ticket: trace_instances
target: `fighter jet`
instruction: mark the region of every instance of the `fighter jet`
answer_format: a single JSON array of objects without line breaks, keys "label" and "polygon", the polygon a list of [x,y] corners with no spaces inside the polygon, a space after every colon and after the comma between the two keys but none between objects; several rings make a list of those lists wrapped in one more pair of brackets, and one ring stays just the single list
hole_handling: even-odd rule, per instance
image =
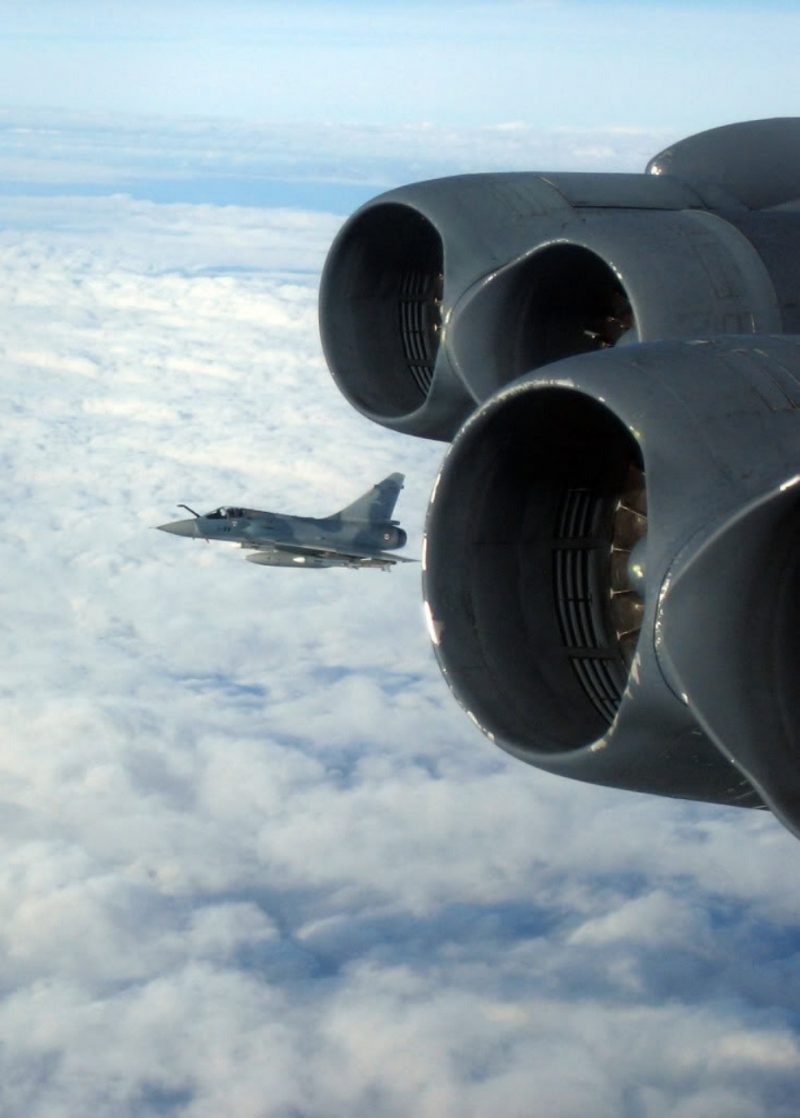
[{"label": "fighter jet", "polygon": [[352,569],[373,568],[388,571],[395,563],[415,561],[387,552],[404,547],[408,535],[391,516],[404,480],[404,475],[394,472],[342,510],[324,518],[301,517],[239,507],[223,506],[201,516],[187,505],[178,505],[194,517],[157,526],[160,530],[188,538],[232,542],[252,551],[246,558],[257,565],[299,568],[347,567]]}]

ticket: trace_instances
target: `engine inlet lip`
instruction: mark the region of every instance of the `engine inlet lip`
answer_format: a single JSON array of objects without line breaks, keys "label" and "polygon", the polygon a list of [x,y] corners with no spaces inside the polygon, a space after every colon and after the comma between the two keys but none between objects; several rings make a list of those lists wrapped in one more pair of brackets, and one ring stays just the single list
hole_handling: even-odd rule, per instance
[{"label": "engine inlet lip", "polygon": [[431,391],[442,331],[442,308],[444,293],[444,247],[442,238],[432,221],[412,206],[394,201],[378,201],[363,208],[345,224],[328,255],[321,280],[319,301],[320,331],[327,363],[340,390],[361,413],[382,423],[409,417],[424,408]]},{"label": "engine inlet lip", "polygon": [[514,379],[564,359],[630,344],[639,339],[639,323],[634,290],[619,268],[595,248],[575,237],[558,237],[547,240],[483,278],[454,305],[448,330],[448,346],[458,371],[477,399],[486,400]]},{"label": "engine inlet lip", "polygon": [[[572,537],[557,543],[555,524],[567,486],[531,475],[538,490],[513,481],[514,462],[496,449],[503,443],[534,445],[555,418],[560,422],[568,411],[591,433],[595,426],[598,445],[616,446],[613,469],[620,474],[632,458],[640,459],[638,445],[617,415],[598,400],[568,383],[541,380],[541,375],[514,383],[482,406],[463,426],[443,464],[430,503],[424,537],[423,592],[437,659],[456,697],[483,730],[510,751],[531,758],[587,749],[609,730],[621,701],[629,668],[609,629],[607,598],[601,603],[600,584],[607,557],[612,539],[610,498],[590,499],[585,524],[604,524],[602,540],[590,540],[585,551],[580,516]],[[564,455],[572,435],[559,436],[535,461],[544,470],[550,449]],[[555,579],[564,589],[560,616]],[[589,478],[593,460],[587,459],[582,477]],[[548,532],[535,528],[547,518]],[[534,434],[525,427],[533,419]]]}]

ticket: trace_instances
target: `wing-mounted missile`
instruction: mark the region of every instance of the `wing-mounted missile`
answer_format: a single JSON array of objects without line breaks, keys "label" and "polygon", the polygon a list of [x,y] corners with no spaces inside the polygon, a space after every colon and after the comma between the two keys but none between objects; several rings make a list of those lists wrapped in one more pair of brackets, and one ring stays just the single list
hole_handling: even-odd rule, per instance
[{"label": "wing-mounted missile", "polygon": [[[687,139],[651,161],[649,174],[505,174],[465,175],[419,183],[386,193],[365,205],[346,222],[328,254],[320,290],[320,326],[327,362],[341,390],[362,414],[396,430],[448,441],[476,404],[520,374],[572,355],[634,342],[740,334],[800,332],[800,308],[795,294],[800,280],[800,210],[752,211],[752,203],[800,196],[800,156],[783,169],[777,154],[784,139],[798,149],[799,121],[750,122]],[[757,193],[746,164],[750,141],[764,154],[757,173],[770,185]]]},{"label": "wing-mounted missile", "polygon": [[685,798],[771,809],[800,835],[800,412],[800,338],[736,338],[699,343],[659,343],[570,358],[519,379],[496,394],[467,420],[446,457],[430,503],[425,537],[423,577],[426,609],[441,670],[462,705],[496,744],[535,766],[585,781]]},{"label": "wing-mounted missile", "polygon": [[245,556],[248,561],[257,565],[264,566],[284,567],[296,569],[318,569],[336,565],[335,563],[311,554],[292,554],[284,551],[265,549],[258,549]]}]

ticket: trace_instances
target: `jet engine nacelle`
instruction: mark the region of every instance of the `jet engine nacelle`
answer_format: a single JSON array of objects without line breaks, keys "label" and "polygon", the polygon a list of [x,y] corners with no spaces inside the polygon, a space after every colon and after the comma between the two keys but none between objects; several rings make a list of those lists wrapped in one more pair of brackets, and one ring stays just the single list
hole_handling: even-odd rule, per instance
[{"label": "jet engine nacelle", "polygon": [[514,381],[470,416],[447,454],[429,506],[423,557],[423,581],[427,615],[440,666],[458,700],[494,742],[532,765],[587,781],[674,796],[748,806],[768,806],[800,836],[800,338],[733,338],[690,343],[657,343],[567,359]]},{"label": "jet engine nacelle", "polygon": [[457,698],[492,740],[519,758],[549,771],[600,784],[692,799],[771,809],[800,836],[800,299],[800,118],[729,125],[685,139],[655,157],[643,175],[525,174],[468,175],[426,182],[388,192],[361,208],[340,230],[326,261],[320,292],[320,325],[326,357],[339,388],[361,413],[396,431],[453,441],[432,495],[423,548],[424,603],[440,666]]},{"label": "jet engine nacelle", "polygon": [[459,176],[424,182],[388,192],[363,206],[345,223],[328,254],[320,290],[321,333],[327,361],[343,393],[361,413],[395,430],[449,440],[478,403],[517,376],[571,355],[638,341],[708,337],[723,334],[800,333],[800,212],[790,204],[800,193],[800,122],[790,119],[729,126],[689,138],[651,160],[647,174],[514,173]]}]

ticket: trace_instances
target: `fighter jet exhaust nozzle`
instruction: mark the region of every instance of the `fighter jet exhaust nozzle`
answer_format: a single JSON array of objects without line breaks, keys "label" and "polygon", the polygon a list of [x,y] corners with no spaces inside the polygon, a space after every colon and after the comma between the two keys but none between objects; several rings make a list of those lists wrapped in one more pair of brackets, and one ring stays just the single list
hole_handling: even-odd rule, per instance
[{"label": "fighter jet exhaust nozzle", "polygon": [[[590,782],[672,796],[753,807],[769,806],[791,830],[800,831],[800,543],[800,338],[732,337],[697,343],[667,342],[571,357],[520,378],[491,397],[462,427],[444,463],[429,506],[423,555],[424,596],[435,650],[447,682],[472,718],[498,745],[535,766]],[[718,408],[723,383],[727,407]],[[796,477],[785,463],[798,462]]]},{"label": "fighter jet exhaust nozzle", "polygon": [[380,537],[376,542],[378,547],[388,549],[399,549],[405,546],[407,542],[407,534],[404,529],[394,526],[389,526],[382,529],[380,533]]}]

